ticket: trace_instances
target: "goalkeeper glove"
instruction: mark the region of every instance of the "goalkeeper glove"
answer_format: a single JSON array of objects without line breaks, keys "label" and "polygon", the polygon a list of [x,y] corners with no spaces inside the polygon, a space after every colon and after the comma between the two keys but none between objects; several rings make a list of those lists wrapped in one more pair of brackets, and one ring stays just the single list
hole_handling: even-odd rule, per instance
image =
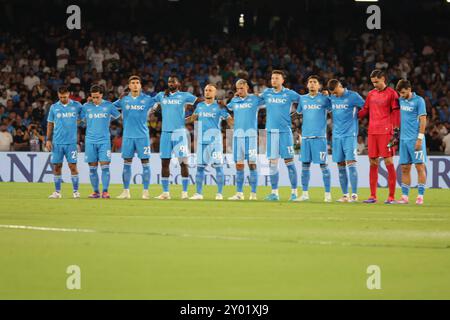
[{"label": "goalkeeper glove", "polygon": [[393,135],[390,141],[387,146],[389,148],[396,146],[399,142],[399,138],[400,130],[399,128],[395,128],[394,131]]}]

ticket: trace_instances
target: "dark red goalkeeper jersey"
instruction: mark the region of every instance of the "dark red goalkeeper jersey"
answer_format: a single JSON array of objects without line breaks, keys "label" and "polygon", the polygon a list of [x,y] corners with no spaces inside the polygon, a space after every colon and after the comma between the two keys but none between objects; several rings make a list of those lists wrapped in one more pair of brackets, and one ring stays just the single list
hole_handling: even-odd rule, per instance
[{"label": "dark red goalkeeper jersey", "polygon": [[379,91],[375,89],[370,91],[365,101],[364,107],[362,109],[358,114],[359,118],[363,118],[369,115],[369,127],[368,134],[392,134],[394,128],[399,128],[400,117],[398,95],[396,91],[390,87],[386,87],[383,91]]}]

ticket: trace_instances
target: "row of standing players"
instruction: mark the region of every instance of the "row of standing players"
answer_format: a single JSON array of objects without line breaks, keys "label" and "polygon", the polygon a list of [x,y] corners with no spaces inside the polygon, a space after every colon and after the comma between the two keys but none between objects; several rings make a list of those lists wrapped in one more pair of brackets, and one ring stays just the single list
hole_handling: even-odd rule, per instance
[{"label": "row of standing players", "polygon": [[[223,200],[222,191],[224,183],[221,123],[225,119],[233,130],[233,153],[236,164],[236,194],[228,200],[244,200],[244,166],[248,163],[250,173],[249,182],[251,189],[249,200],[255,200],[258,181],[257,162],[257,118],[259,108],[266,108],[267,156],[269,160],[271,192],[264,200],[278,201],[278,159],[283,159],[287,167],[291,188],[290,201],[307,201],[311,162],[320,165],[325,189],[324,202],[331,202],[331,179],[327,161],[327,113],[332,112],[333,124],[332,157],[338,166],[340,183],[343,195],[338,202],[358,202],[358,175],[356,165],[356,152],[358,129],[358,118],[369,117],[370,196],[364,203],[377,203],[376,191],[378,182],[379,159],[383,157],[388,173],[389,197],[384,203],[408,203],[411,164],[415,164],[419,175],[419,194],[415,203],[422,204],[426,178],[424,164],[426,160],[424,136],[426,114],[424,100],[412,92],[410,82],[402,79],[397,85],[401,98],[396,91],[387,86],[384,73],[375,69],[370,76],[374,87],[365,100],[356,92],[344,88],[338,80],[330,80],[324,92],[319,77],[311,75],[307,81],[308,94],[301,95],[284,87],[284,75],[282,71],[274,70],[271,79],[272,88],[267,89],[260,95],[249,94],[249,85],[242,79],[236,82],[236,96],[225,106],[215,100],[216,90],[215,85],[207,85],[204,90],[204,98],[198,98],[189,93],[179,91],[180,81],[175,76],[168,79],[168,90],[151,97],[141,92],[141,79],[137,76],[130,77],[128,83],[130,92],[113,103],[103,100],[103,89],[97,85],[91,88],[90,101],[83,105],[70,100],[67,88],[62,86],[58,91],[59,101],[51,106],[48,117],[47,139],[46,146],[52,153],[51,159],[54,169],[55,192],[49,198],[61,199],[61,174],[63,159],[67,159],[72,175],[73,197],[79,199],[77,161],[77,129],[79,120],[86,122],[85,160],[89,165],[91,183],[93,191],[89,198],[110,198],[108,191],[110,176],[109,166],[111,158],[110,133],[109,129],[110,121],[122,115],[123,121],[122,155],[124,162],[122,177],[124,190],[117,198],[130,199],[131,164],[135,153],[142,161],[143,199],[149,199],[150,168],[149,161],[151,153],[147,120],[149,112],[162,111],[162,132],[160,142],[160,153],[162,164],[161,181],[163,192],[155,199],[166,200],[171,198],[169,191],[170,162],[172,157],[179,158],[182,178],[182,199],[201,200],[206,165],[215,167],[218,189],[215,200]],[[185,129],[186,121],[198,123],[196,192],[192,197],[188,197],[189,172],[187,164],[188,141]],[[297,195],[298,174],[294,161],[293,135],[291,130],[292,116],[303,115],[300,160],[302,164],[301,176],[302,196]],[[402,167],[402,199],[395,201],[396,175],[392,159],[400,137],[400,163]],[[195,105],[195,110],[189,118],[185,118],[186,105]],[[99,163],[101,168],[102,193],[100,194],[98,170]]]}]

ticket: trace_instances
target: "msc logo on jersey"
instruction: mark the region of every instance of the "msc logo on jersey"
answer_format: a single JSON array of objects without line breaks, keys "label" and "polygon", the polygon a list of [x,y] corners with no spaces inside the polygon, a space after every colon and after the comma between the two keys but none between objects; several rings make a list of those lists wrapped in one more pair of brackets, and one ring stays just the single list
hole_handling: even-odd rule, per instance
[{"label": "msc logo on jersey", "polygon": [[199,115],[203,117],[207,117],[211,118],[215,117],[216,114],[212,112],[200,112],[200,114]]},{"label": "msc logo on jersey", "polygon": [[127,103],[126,108],[128,110],[135,110],[140,111],[144,110],[144,106],[140,105],[128,105]]},{"label": "msc logo on jersey", "polygon": [[250,103],[239,103],[241,104],[236,104],[236,109],[248,109],[252,107],[252,104]]},{"label": "msc logo on jersey", "polygon": [[348,105],[346,104],[333,104],[333,109],[339,109],[337,110],[342,109],[347,109]]},{"label": "msc logo on jersey", "polygon": [[106,113],[102,113],[94,114],[90,113],[89,116],[90,119],[104,119],[108,117],[108,114]]},{"label": "msc logo on jersey", "polygon": [[177,105],[181,104],[181,101],[178,99],[163,99],[162,103],[164,104],[171,105]]},{"label": "msc logo on jersey", "polygon": [[405,105],[402,105],[401,108],[402,111],[412,112],[414,109],[413,107]]},{"label": "msc logo on jersey", "polygon": [[321,105],[305,105],[304,109],[315,110],[317,110],[321,108]]},{"label": "msc logo on jersey", "polygon": [[57,118],[72,118],[76,117],[76,113],[74,112],[66,112],[64,113],[57,113]]},{"label": "msc logo on jersey", "polygon": [[282,104],[283,104],[287,103],[287,99],[281,98],[273,98],[271,97],[268,99],[269,103]]}]

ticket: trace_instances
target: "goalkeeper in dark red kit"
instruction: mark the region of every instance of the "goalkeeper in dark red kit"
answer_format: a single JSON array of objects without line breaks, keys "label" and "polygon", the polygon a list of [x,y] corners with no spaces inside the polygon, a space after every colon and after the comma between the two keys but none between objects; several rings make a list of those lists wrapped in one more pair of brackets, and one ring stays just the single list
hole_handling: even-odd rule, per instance
[{"label": "goalkeeper in dark red kit", "polygon": [[371,196],[363,202],[368,203],[377,203],[377,193],[379,158],[383,157],[388,173],[389,198],[384,202],[387,204],[395,204],[396,173],[393,161],[393,157],[395,153],[395,148],[398,141],[399,128],[400,118],[398,94],[395,90],[387,86],[384,72],[381,70],[374,70],[370,76],[374,89],[370,91],[366,99],[364,107],[358,114],[360,119],[369,116],[368,143],[368,155],[370,159],[370,184]]}]

